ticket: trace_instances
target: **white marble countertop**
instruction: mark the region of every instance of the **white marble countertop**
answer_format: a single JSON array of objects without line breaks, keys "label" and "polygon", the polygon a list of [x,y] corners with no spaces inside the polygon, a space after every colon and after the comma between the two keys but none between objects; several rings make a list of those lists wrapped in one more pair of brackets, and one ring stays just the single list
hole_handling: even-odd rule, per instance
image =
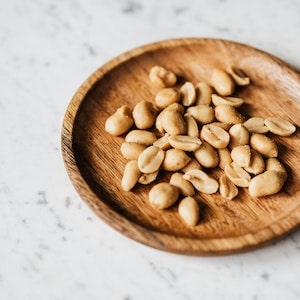
[{"label": "white marble countertop", "polygon": [[299,70],[300,66],[300,2],[296,0],[259,0],[245,1],[223,0],[202,1],[122,0],[113,1],[101,0],[73,1],[35,0],[21,1],[1,1],[0,20],[0,71],[1,85],[0,108],[1,155],[0,162],[0,299],[10,300],[117,299],[123,300],[188,299],[300,299],[300,231],[295,232],[282,240],[264,248],[243,254],[211,258],[182,256],[158,251],[139,244],[123,236],[98,219],[77,195],[66,173],[60,151],[60,131],[65,110],[72,96],[83,81],[99,66],[121,53],[135,47],[155,41],[176,37],[210,37],[228,39],[248,44],[278,56]]}]

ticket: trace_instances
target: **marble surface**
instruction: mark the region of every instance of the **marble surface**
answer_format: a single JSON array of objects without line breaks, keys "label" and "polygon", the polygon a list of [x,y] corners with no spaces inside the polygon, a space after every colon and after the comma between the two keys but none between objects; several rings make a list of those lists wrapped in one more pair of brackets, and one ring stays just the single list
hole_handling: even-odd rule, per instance
[{"label": "marble surface", "polygon": [[31,0],[25,1],[1,1],[0,20],[0,76],[1,80],[0,113],[1,152],[0,177],[0,299],[12,300],[109,299],[131,300],[176,299],[190,300],[195,299],[300,299],[300,231],[296,232],[270,246],[243,254],[209,258],[181,256],[158,251],[136,243],[118,233],[99,220],[78,196],[73,188],[65,171],[60,150],[60,131],[65,110],[72,96],[83,81],[97,68],[110,59],[123,52],[146,43],[176,37],[215,37],[233,40],[251,45],[278,56],[299,70],[300,66],[300,2],[296,0],[259,0],[245,1],[223,0],[200,1],[166,0],[122,0],[112,1],[96,0],[78,1]]}]

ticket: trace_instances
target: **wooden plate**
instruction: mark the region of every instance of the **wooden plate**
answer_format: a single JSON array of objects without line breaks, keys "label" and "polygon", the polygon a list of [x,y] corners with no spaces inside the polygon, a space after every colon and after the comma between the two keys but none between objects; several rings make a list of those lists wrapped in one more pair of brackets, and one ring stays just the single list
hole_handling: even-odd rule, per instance
[{"label": "wooden plate", "polygon": [[240,189],[239,197],[232,201],[223,200],[218,193],[214,195],[202,195],[198,197],[202,210],[202,221],[195,228],[187,227],[179,218],[176,205],[167,210],[161,211],[154,210],[147,202],[147,195],[151,186],[137,186],[130,192],[124,192],[119,188],[125,161],[120,154],[120,146],[125,137],[112,137],[103,130],[105,121],[120,105],[127,104],[132,107],[139,101],[143,99],[152,101],[158,90],[149,82],[148,75],[150,68],[155,65],[161,65],[170,68],[180,76],[195,83],[202,81],[209,83],[211,70],[215,67],[224,69],[231,63],[242,69],[251,79],[251,85],[237,90],[235,95],[244,99],[246,103],[247,113],[252,116],[279,116],[290,120],[299,127],[300,121],[300,76],[282,61],[273,56],[248,46],[228,41],[209,39],[174,39],[143,46],[118,56],[100,68],[87,79],[75,94],[66,112],[62,130],[62,150],[66,168],[71,180],[79,194],[102,220],[123,234],[139,242],[158,249],[177,253],[193,255],[214,255],[240,252],[260,246],[279,238],[297,228],[300,223],[300,151],[299,129],[289,138],[275,138],[279,145],[281,159],[287,168],[289,177],[282,191],[271,197],[251,198],[246,189]]}]

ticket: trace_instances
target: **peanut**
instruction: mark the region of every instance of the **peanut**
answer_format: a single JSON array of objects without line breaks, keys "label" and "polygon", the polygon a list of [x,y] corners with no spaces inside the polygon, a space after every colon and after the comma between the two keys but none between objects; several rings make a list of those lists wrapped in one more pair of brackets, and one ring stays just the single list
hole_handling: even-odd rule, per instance
[{"label": "peanut", "polygon": [[187,113],[187,114],[184,115],[184,119],[186,124],[186,133],[188,136],[195,137],[199,137],[199,131],[197,123],[195,119]]},{"label": "peanut", "polygon": [[134,121],[135,124],[138,129],[147,129],[151,127],[152,127],[155,122],[157,111],[153,104],[154,103],[152,103],[148,101],[139,101],[135,106],[132,113]]},{"label": "peanut", "polygon": [[251,179],[250,175],[241,167],[239,166],[234,162],[231,163],[226,165],[224,169],[225,174],[236,186],[243,187],[248,187]]},{"label": "peanut", "polygon": [[293,124],[286,120],[279,118],[274,117],[270,117],[266,119],[265,119],[264,123],[272,133],[273,133],[280,136],[289,136],[293,134],[296,130],[296,128]]},{"label": "peanut", "polygon": [[249,186],[249,194],[254,197],[259,197],[271,195],[278,193],[281,189],[284,183],[284,179],[280,173],[274,170],[268,170],[263,173],[256,176],[251,179]]},{"label": "peanut", "polygon": [[244,102],[241,98],[225,96],[222,97],[216,94],[212,94],[212,101],[215,106],[222,105],[227,105],[235,107],[240,107],[243,103]]},{"label": "peanut", "polygon": [[219,179],[219,189],[221,196],[225,198],[226,199],[231,200],[237,196],[238,194],[238,189],[233,182],[231,182],[227,176],[223,174]]},{"label": "peanut", "polygon": [[174,88],[164,88],[158,92],[155,98],[155,104],[160,108],[165,108],[170,105],[174,103],[178,103],[180,100],[180,93]]},{"label": "peanut", "polygon": [[215,150],[211,145],[206,142],[203,142],[200,147],[199,149],[194,152],[194,156],[201,165],[206,168],[213,168],[217,166],[219,162],[219,158]]},{"label": "peanut", "polygon": [[216,193],[219,187],[218,181],[216,180],[212,177],[206,174],[204,171],[200,170],[191,170],[186,172],[183,176],[183,178],[191,182],[195,189],[199,191],[204,193],[211,194]]},{"label": "peanut", "polygon": [[265,171],[265,163],[260,153],[259,153],[253,149],[251,149],[251,160],[249,166],[244,168],[248,173],[252,174],[257,175]]},{"label": "peanut", "polygon": [[250,78],[244,74],[244,72],[240,69],[235,66],[236,65],[231,65],[227,68],[227,72],[231,75],[235,82],[238,86],[245,86],[250,84]]},{"label": "peanut", "polygon": [[192,196],[196,193],[195,192],[193,185],[187,180],[183,178],[183,174],[178,172],[174,173],[173,173],[170,179],[170,184],[177,187],[178,188],[181,195],[186,196]]},{"label": "peanut", "polygon": [[240,146],[249,144],[249,132],[247,128],[241,124],[235,124],[229,129],[230,141],[230,147],[233,148],[237,146]]},{"label": "peanut", "polygon": [[123,175],[121,182],[122,189],[125,191],[130,191],[135,185],[138,181],[139,177],[140,177],[141,173],[138,166],[137,160],[130,160],[126,165],[124,170]]},{"label": "peanut", "polygon": [[190,197],[186,197],[180,201],[178,208],[178,212],[180,216],[188,226],[194,226],[198,224],[200,217],[200,213],[199,206],[197,202],[194,198],[189,196]]},{"label": "peanut", "polygon": [[277,144],[273,140],[266,136],[258,133],[254,133],[250,138],[250,144],[253,149],[257,151],[264,156],[269,157],[277,157],[278,155],[278,149]]},{"label": "peanut", "polygon": [[164,151],[159,148],[155,146],[150,146],[144,150],[140,155],[138,158],[138,166],[141,172],[144,173],[152,173],[158,171],[164,159],[165,155]]},{"label": "peanut", "polygon": [[212,90],[211,86],[204,82],[200,82],[196,85],[195,90],[196,88],[196,105],[200,105],[202,104],[206,105],[210,105],[212,100],[211,98],[212,94]]},{"label": "peanut", "polygon": [[125,159],[130,160],[137,160],[140,154],[145,150],[146,146],[137,143],[131,142],[123,142],[121,145],[120,149],[121,153]]},{"label": "peanut", "polygon": [[219,95],[226,96],[230,95],[234,92],[235,88],[235,83],[231,76],[226,72],[224,70],[218,69],[214,69],[212,72],[211,81],[212,85]]},{"label": "peanut", "polygon": [[249,145],[245,145],[241,146],[237,146],[232,149],[231,153],[231,157],[234,162],[241,167],[248,167],[250,166],[251,158],[251,151]]},{"label": "peanut", "polygon": [[176,136],[171,136],[169,137],[169,141],[170,145],[174,148],[179,149],[186,151],[195,151],[199,148],[202,143],[200,139],[198,138],[185,135],[174,135]]},{"label": "peanut", "polygon": [[105,123],[105,130],[109,133],[114,136],[118,136],[123,134],[129,130],[134,123],[131,110],[127,105],[124,105],[117,109],[115,113],[109,117],[107,119]]},{"label": "peanut", "polygon": [[173,110],[167,110],[165,111],[164,111],[161,117],[161,124],[165,132],[166,132],[170,135],[181,135],[186,133],[186,126],[184,118],[180,112]]},{"label": "peanut", "polygon": [[215,107],[215,116],[218,121],[229,124],[235,124],[242,123],[244,120],[244,118],[234,107],[226,105],[220,105]]},{"label": "peanut", "polygon": [[160,88],[171,87],[175,85],[177,80],[176,74],[169,70],[168,70],[161,66],[155,66],[151,68],[149,75],[150,81],[156,86]]},{"label": "peanut", "polygon": [[155,179],[156,181],[157,176],[159,172],[160,171],[154,171],[156,172],[148,173],[144,173],[139,177],[138,182],[142,184],[146,185],[154,181]]},{"label": "peanut", "polygon": [[162,165],[162,169],[168,171],[177,171],[183,168],[188,164],[191,159],[183,150],[172,148],[174,149],[170,149],[165,152],[165,156]]},{"label": "peanut", "polygon": [[177,200],[179,196],[179,192],[178,188],[168,183],[163,182],[158,184],[154,185],[151,189],[148,196],[150,204],[155,208],[158,209],[165,209],[173,205]]},{"label": "peanut", "polygon": [[196,159],[192,158],[191,158],[190,162],[183,168],[180,170],[185,173],[187,172],[187,171],[196,169],[201,170],[202,168],[200,164]]},{"label": "peanut", "polygon": [[206,124],[210,123],[214,120],[215,114],[214,110],[211,106],[205,105],[195,105],[197,106],[192,106],[187,109],[187,113],[195,119],[197,123],[202,124]]},{"label": "peanut", "polygon": [[169,137],[171,136],[167,133],[165,133],[165,134],[154,142],[153,145],[158,147],[162,149],[162,150],[166,150],[171,148],[171,146],[169,142]]},{"label": "peanut", "polygon": [[230,152],[228,148],[224,148],[226,149],[217,149],[219,158],[219,167],[224,170],[225,166],[230,163],[232,162],[232,160]]},{"label": "peanut", "polygon": [[228,133],[223,129],[221,127],[210,124],[208,124],[203,126],[201,132],[200,137],[208,143],[215,148],[219,149],[226,148],[229,143],[230,137]]},{"label": "peanut", "polygon": [[243,126],[247,128],[250,133],[267,133],[269,130],[267,126],[265,126],[264,121],[264,119],[260,117],[252,117],[243,123]]},{"label": "peanut", "polygon": [[266,171],[270,170],[274,170],[278,172],[283,178],[284,181],[286,181],[287,177],[287,172],[285,168],[281,162],[276,158],[268,158],[266,161]]},{"label": "peanut", "polygon": [[125,141],[131,143],[135,143],[146,146],[152,145],[157,139],[154,133],[149,131],[136,129],[137,130],[133,130],[128,133],[125,138]]},{"label": "peanut", "polygon": [[194,85],[190,82],[186,81],[182,86],[180,90],[181,96],[181,100],[183,105],[186,106],[190,106],[194,104],[196,100],[196,93]]}]

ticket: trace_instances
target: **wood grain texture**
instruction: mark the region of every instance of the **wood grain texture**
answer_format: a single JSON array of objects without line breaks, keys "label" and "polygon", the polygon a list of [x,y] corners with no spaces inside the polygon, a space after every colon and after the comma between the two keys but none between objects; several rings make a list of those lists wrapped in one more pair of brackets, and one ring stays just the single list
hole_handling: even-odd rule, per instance
[{"label": "wood grain texture", "polygon": [[[104,65],[89,77],[78,90],[71,101],[65,115],[62,131],[62,151],[67,171],[74,186],[79,194],[102,220],[123,234],[139,242],[158,249],[182,254],[197,255],[218,255],[244,251],[263,245],[281,237],[297,228],[300,223],[300,151],[299,127],[300,123],[300,76],[282,61],[268,54],[248,46],[228,41],[209,39],[174,39],[143,46],[123,54]],[[214,67],[225,69],[231,62],[241,68],[251,79],[251,86],[239,88],[233,94],[246,100],[242,113],[254,116],[280,116],[293,122],[297,127],[296,134],[287,138],[279,137],[275,138],[279,146],[280,156],[288,171],[289,177],[282,191],[274,196],[258,198],[250,197],[246,189],[240,189],[238,199],[231,201],[223,199],[219,193],[212,195],[198,194],[197,199],[201,205],[202,220],[197,227],[187,227],[178,216],[176,204],[168,210],[157,211],[148,204],[147,195],[152,185],[146,186],[138,185],[130,192],[123,192],[119,186],[126,161],[120,154],[120,146],[125,137],[113,137],[104,131],[105,120],[122,104],[128,104],[132,109],[139,100],[153,100],[158,90],[151,85],[148,76],[150,68],[155,65],[161,65],[171,69],[181,77],[195,84],[200,81],[210,82],[210,74]],[[166,177],[160,176],[159,181],[166,181]]]}]

